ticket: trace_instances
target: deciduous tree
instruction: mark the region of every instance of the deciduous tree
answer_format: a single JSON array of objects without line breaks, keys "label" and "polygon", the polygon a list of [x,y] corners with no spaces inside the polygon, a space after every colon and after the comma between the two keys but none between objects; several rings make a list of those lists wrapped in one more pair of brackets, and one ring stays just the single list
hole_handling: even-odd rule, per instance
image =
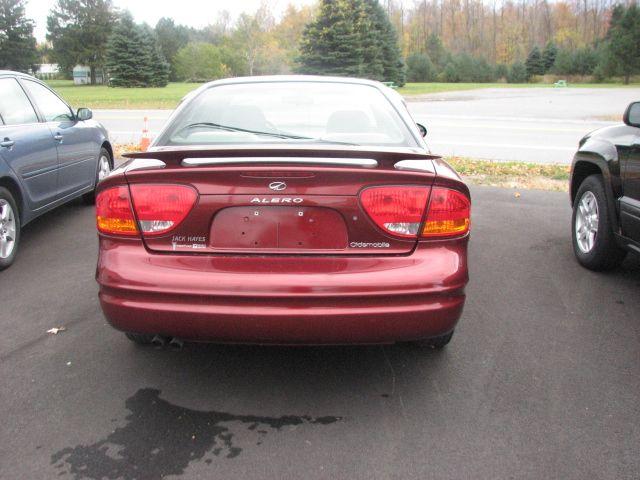
[{"label": "deciduous tree", "polygon": [[201,82],[213,80],[223,77],[226,73],[226,67],[222,62],[222,56],[219,48],[211,44],[203,42],[192,42],[179,50],[175,58],[175,66],[177,75],[179,79],[184,81]]},{"label": "deciduous tree", "polygon": [[111,0],[57,0],[47,19],[47,38],[52,44],[52,57],[60,66],[62,70],[71,71],[76,64],[85,64],[91,68],[91,83],[95,83],[96,71],[105,65],[106,48],[116,17]]},{"label": "deciduous tree", "polygon": [[32,68],[37,61],[36,41],[33,35],[33,22],[25,16],[25,0],[0,0],[0,69],[5,69],[21,71],[27,71]]}]

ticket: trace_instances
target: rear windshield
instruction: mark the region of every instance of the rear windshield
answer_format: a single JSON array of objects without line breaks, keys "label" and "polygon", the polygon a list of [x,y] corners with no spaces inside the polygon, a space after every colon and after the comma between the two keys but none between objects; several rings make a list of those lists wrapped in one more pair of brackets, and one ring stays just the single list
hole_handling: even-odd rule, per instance
[{"label": "rear windshield", "polygon": [[326,143],[374,146],[399,146],[416,147],[417,143],[403,120],[390,102],[381,91],[372,86],[356,84],[312,82],[267,82],[215,86],[203,91],[190,101],[174,119],[156,144],[162,146],[262,143]]}]

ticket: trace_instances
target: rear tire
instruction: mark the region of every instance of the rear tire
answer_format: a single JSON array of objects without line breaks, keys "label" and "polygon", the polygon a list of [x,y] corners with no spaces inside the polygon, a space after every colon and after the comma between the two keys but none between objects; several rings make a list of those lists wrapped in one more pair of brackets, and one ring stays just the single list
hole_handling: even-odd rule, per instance
[{"label": "rear tire", "polygon": [[613,229],[610,212],[608,206],[602,175],[591,175],[584,180],[578,190],[574,202],[572,220],[572,237],[574,253],[579,263],[587,269],[598,271],[610,270],[620,265],[627,254],[617,243]]},{"label": "rear tire", "polygon": [[127,332],[125,334],[128,339],[133,342],[139,345],[151,345],[155,335],[147,334],[139,334]]},{"label": "rear tire", "polygon": [[105,147],[101,148],[97,166],[95,182],[94,186],[94,190],[90,192],[83,195],[82,199],[85,204],[91,205],[95,203],[95,189],[100,181],[108,175],[113,168],[113,160],[108,150]]},{"label": "rear tire", "polygon": [[5,187],[0,187],[0,271],[9,267],[14,261],[18,250],[20,239],[20,219],[19,212],[14,199],[10,192]]},{"label": "rear tire", "polygon": [[447,334],[436,337],[416,341],[411,343],[417,346],[423,348],[428,348],[438,350],[445,348],[450,342],[453,336],[454,332],[453,330]]}]

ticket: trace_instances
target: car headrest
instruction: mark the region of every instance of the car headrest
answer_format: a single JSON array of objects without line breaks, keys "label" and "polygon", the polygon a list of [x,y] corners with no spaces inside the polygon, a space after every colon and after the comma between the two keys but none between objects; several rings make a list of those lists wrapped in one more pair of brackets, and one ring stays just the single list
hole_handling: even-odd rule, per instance
[{"label": "car headrest", "polygon": [[327,133],[367,133],[371,131],[372,127],[369,117],[367,116],[365,112],[357,110],[346,110],[342,111],[335,111],[329,118],[326,128]]}]

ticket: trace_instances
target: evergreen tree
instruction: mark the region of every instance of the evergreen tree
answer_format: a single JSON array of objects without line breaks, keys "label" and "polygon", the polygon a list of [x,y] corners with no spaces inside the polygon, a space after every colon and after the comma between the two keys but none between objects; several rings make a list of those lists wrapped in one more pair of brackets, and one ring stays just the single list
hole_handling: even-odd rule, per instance
[{"label": "evergreen tree", "polygon": [[5,69],[21,71],[27,71],[32,68],[37,61],[36,41],[33,35],[33,22],[25,16],[25,0],[0,0],[0,69]]},{"label": "evergreen tree", "polygon": [[91,69],[91,83],[95,83],[96,70],[104,66],[106,48],[113,25],[116,18],[111,0],[58,0],[47,18],[47,38],[52,44],[52,59],[58,63],[63,71],[70,72],[76,64],[88,65]]},{"label": "evergreen tree", "polygon": [[541,52],[537,46],[534,46],[530,52],[525,63],[527,73],[529,77],[536,75],[544,75],[544,66]]},{"label": "evergreen tree", "polygon": [[449,62],[445,67],[442,73],[443,78],[445,82],[450,83],[457,83],[462,81],[460,73],[456,65],[452,62]]},{"label": "evergreen tree", "polygon": [[379,32],[380,38],[380,44],[382,48],[382,53],[384,69],[384,80],[395,83],[396,85],[403,86],[405,82],[405,67],[403,58],[400,50],[397,33],[388,16],[384,9],[377,0],[364,0],[372,5],[374,16],[374,28]]},{"label": "evergreen tree", "polygon": [[608,48],[611,58],[610,60],[616,70],[623,75],[625,85],[629,83],[631,75],[640,72],[640,7],[632,3],[628,8],[618,5],[614,8],[607,36],[608,44]]},{"label": "evergreen tree", "polygon": [[149,67],[151,63],[151,53],[144,39],[144,34],[134,22],[132,16],[127,12],[121,16],[110,37],[106,54],[106,62],[110,77],[112,86],[131,87],[145,87],[151,85],[153,72]]},{"label": "evergreen tree", "polygon": [[152,29],[148,25],[144,25],[141,29],[141,35],[144,45],[148,52],[145,56],[150,63],[143,67],[150,72],[150,81],[148,86],[157,87],[165,87],[168,83],[170,71],[170,65],[166,60],[160,48],[157,37]]},{"label": "evergreen tree", "polygon": [[417,53],[413,53],[406,59],[407,71],[407,80],[410,82],[431,82],[435,80],[435,68],[429,57],[425,54]]},{"label": "evergreen tree", "polygon": [[374,79],[394,82],[400,85],[404,84],[404,65],[398,44],[397,35],[384,10],[376,0],[322,0],[317,18],[305,27],[300,46],[299,66],[296,70],[302,73],[348,76],[362,76]]},{"label": "evergreen tree", "polygon": [[527,68],[525,64],[521,62],[514,62],[511,66],[507,75],[507,79],[508,83],[524,83],[528,81],[529,77]]},{"label": "evergreen tree", "polygon": [[355,28],[354,5],[358,0],[322,0],[317,18],[305,27],[300,47],[301,54],[298,60],[300,64],[298,70],[302,73],[350,76],[357,76],[360,70],[360,43]]},{"label": "evergreen tree", "polygon": [[431,33],[428,38],[426,44],[426,51],[428,56],[435,66],[441,68],[446,64],[447,57],[447,53],[439,36],[434,33]]},{"label": "evergreen tree", "polygon": [[550,40],[546,45],[542,53],[542,61],[544,69],[544,73],[549,72],[553,66],[555,62],[558,51],[557,46]]},{"label": "evergreen tree", "polygon": [[380,45],[379,40],[380,35],[374,23],[375,14],[372,2],[361,2],[358,6],[357,30],[360,43],[359,47],[360,51],[360,68],[358,76],[381,81],[385,80],[385,64],[383,56],[383,50]]}]

